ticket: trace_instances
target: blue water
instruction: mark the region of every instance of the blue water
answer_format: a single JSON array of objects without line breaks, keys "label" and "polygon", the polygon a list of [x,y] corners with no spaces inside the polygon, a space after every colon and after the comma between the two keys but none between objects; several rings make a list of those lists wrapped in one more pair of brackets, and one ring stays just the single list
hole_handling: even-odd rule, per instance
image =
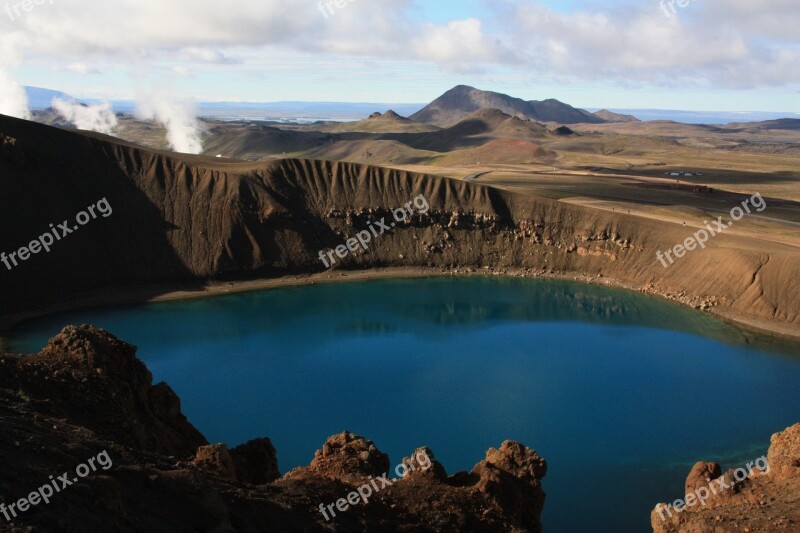
[{"label": "blue water", "polygon": [[488,278],[443,278],[337,284],[283,289],[190,301],[90,310],[35,320],[11,332],[11,349],[24,353],[38,351],[65,324],[93,323],[134,344],[157,380],[167,381],[181,397],[184,413],[212,441],[233,444],[268,435],[276,446],[282,471],[308,463],[328,436],[347,429],[370,438],[396,462],[420,445],[428,445],[450,473],[475,466],[487,449],[511,438],[535,449],[548,461],[549,471],[543,483],[547,496],[543,518],[546,531],[648,531],[650,511],[656,503],[680,497],[685,477],[695,460],[716,460],[729,467],[764,455],[771,434],[800,420],[800,350],[797,345],[771,345],[689,309],[631,292],[565,282]]}]

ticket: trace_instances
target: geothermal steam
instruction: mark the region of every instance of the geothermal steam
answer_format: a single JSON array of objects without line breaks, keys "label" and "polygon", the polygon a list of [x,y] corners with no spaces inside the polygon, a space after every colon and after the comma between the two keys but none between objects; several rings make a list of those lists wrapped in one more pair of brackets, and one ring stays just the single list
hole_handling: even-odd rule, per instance
[{"label": "geothermal steam", "polygon": [[54,98],[51,105],[56,112],[66,120],[72,123],[79,129],[93,131],[105,134],[112,134],[113,130],[117,125],[117,119],[109,103],[105,102],[101,104],[87,106],[74,101],[70,101]]},{"label": "geothermal steam", "polygon": [[0,69],[0,114],[18,118],[29,119],[30,115],[28,108],[28,100],[24,88],[11,78],[7,73]]},{"label": "geothermal steam", "polygon": [[151,96],[138,102],[136,113],[137,118],[144,120],[155,120],[164,126],[167,130],[167,140],[173,150],[184,153],[199,154],[202,150],[199,127],[195,116],[194,107],[189,104],[176,102],[166,98],[157,96]]},{"label": "geothermal steam", "polygon": [[0,114],[28,120],[31,116],[28,107],[28,99],[24,87],[14,79],[11,73],[20,63],[22,59],[21,51],[24,40],[18,31],[9,33],[4,30],[0,36]]}]

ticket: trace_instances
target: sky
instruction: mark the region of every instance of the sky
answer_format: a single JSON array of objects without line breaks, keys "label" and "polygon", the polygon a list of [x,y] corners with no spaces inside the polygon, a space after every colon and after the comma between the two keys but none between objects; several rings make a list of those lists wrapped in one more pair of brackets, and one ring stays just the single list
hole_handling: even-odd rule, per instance
[{"label": "sky", "polygon": [[239,0],[233,3],[205,0],[35,0],[25,9],[21,0],[0,0],[0,113],[21,114],[20,86],[27,85],[57,89],[81,98],[148,101],[154,98],[187,101],[319,101],[421,103],[430,101],[455,85],[464,84],[528,99],[554,98],[585,108],[800,112],[800,2],[796,0],[679,0],[640,0],[636,1],[460,0]]}]

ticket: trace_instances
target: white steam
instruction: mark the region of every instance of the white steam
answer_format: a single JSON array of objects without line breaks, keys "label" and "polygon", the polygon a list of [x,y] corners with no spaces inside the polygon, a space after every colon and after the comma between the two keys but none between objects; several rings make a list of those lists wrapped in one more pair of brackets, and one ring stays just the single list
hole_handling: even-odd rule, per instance
[{"label": "white steam", "polygon": [[151,95],[141,100],[137,103],[136,116],[142,120],[155,120],[164,126],[167,130],[167,139],[170,146],[174,151],[184,153],[199,154],[202,150],[201,132],[195,116],[194,107],[190,104],[177,102],[162,96]]},{"label": "white steam", "polygon": [[28,99],[24,88],[19,84],[4,70],[0,69],[0,114],[28,120],[31,116],[28,107]]},{"label": "white steam", "polygon": [[0,36],[0,114],[29,120],[31,116],[28,106],[28,99],[24,87],[16,81],[10,72],[19,66],[22,58],[21,49],[26,41],[20,32],[7,33],[4,29]]},{"label": "white steam", "polygon": [[93,131],[109,135],[113,133],[113,129],[117,126],[118,122],[110,103],[106,102],[99,104],[86,106],[75,101],[70,101],[58,98],[54,98],[51,105],[56,112],[66,120],[72,123],[79,129]]}]

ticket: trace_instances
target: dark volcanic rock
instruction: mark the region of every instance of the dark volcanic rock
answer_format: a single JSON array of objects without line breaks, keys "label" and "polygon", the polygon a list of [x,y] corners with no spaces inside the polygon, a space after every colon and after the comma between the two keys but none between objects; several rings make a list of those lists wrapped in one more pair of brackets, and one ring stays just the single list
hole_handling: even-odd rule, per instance
[{"label": "dark volcanic rock", "polygon": [[480,478],[477,484],[478,490],[495,500],[498,506],[506,510],[515,522],[527,525],[532,530],[540,530],[539,517],[543,507],[545,496],[541,486],[541,479],[545,476],[547,469],[546,462],[533,451],[516,442],[506,440],[499,449],[492,448],[487,452],[485,460],[477,464],[473,470]]},{"label": "dark volcanic rock", "polygon": [[234,461],[238,480],[249,484],[262,484],[274,481],[280,477],[276,451],[269,438],[262,438],[250,441],[235,448],[230,452]]},{"label": "dark volcanic rock", "polygon": [[198,449],[195,457],[193,463],[202,469],[216,476],[232,481],[237,481],[237,471],[232,457],[225,443],[210,445],[202,446]]}]

